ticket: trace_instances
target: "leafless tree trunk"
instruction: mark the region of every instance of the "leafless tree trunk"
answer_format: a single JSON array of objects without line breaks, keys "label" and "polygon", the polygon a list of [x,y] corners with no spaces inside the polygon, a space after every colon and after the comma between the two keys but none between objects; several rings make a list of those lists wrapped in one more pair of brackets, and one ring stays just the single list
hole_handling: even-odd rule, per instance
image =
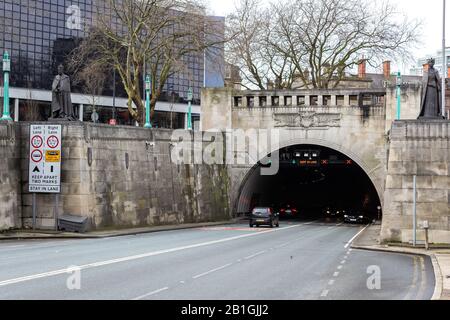
[{"label": "leafless tree trunk", "polygon": [[414,46],[418,41],[422,22],[405,18],[388,1],[352,0],[293,0],[289,2],[280,0],[265,7],[257,0],[242,0],[236,12],[228,18],[228,32],[239,34],[229,43],[227,52],[230,62],[239,66],[246,77],[247,85],[261,89],[265,88],[264,78],[275,80],[278,88],[292,88],[295,82],[301,87],[312,88],[329,88],[336,87],[344,77],[345,70],[354,67],[363,56],[374,66],[380,64],[383,59],[409,59]]}]

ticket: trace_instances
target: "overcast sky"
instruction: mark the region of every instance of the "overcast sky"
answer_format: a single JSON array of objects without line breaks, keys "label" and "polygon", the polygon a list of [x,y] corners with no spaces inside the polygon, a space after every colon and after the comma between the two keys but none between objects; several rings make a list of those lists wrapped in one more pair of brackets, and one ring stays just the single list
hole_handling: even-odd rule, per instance
[{"label": "overcast sky", "polygon": [[[443,0],[430,0],[426,1],[422,0],[390,0],[391,3],[397,6],[400,11],[411,19],[420,19],[424,22],[423,31],[422,43],[415,54],[416,58],[420,58],[424,56],[435,56],[437,50],[439,50],[442,46],[442,20]],[[234,0],[206,0],[209,4],[209,8],[215,15],[224,16],[233,11],[234,7]],[[447,5],[447,26],[446,30],[447,36],[447,46],[450,46],[450,18],[449,13],[450,1]],[[409,65],[399,67],[408,73],[410,64]],[[286,2],[290,0],[282,0]],[[264,0],[268,2],[270,0]]]}]

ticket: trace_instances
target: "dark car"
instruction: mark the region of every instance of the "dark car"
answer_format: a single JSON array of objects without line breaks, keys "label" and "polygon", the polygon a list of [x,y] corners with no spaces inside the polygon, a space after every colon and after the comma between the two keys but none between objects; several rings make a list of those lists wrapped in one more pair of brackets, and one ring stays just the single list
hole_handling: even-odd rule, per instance
[{"label": "dark car", "polygon": [[258,226],[265,225],[270,226],[272,229],[274,226],[279,227],[279,214],[274,212],[273,208],[267,207],[261,207],[259,208],[254,208],[252,211],[249,222],[249,225],[252,229],[254,225],[255,226],[260,227]]},{"label": "dark car", "polygon": [[344,222],[347,223],[363,224],[368,223],[370,219],[365,215],[362,212],[353,210],[348,210],[346,214],[344,216]]},{"label": "dark car", "polygon": [[323,210],[323,214],[328,218],[342,218],[345,214],[346,216],[347,211],[346,209],[339,207],[327,207]]},{"label": "dark car", "polygon": [[297,216],[298,214],[298,210],[297,208],[290,205],[286,205],[286,206],[280,208],[279,213],[281,218],[293,218]]}]

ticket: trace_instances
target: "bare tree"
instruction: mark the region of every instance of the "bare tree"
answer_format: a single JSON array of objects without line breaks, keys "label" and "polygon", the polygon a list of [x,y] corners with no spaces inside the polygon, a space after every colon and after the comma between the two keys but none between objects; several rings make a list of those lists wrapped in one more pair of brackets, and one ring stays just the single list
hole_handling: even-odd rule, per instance
[{"label": "bare tree", "polygon": [[28,83],[27,94],[23,110],[21,116],[22,120],[25,121],[38,121],[42,120],[42,118],[40,110],[38,101],[35,99],[33,99],[32,91],[32,87],[31,83]]},{"label": "bare tree", "polygon": [[162,93],[168,78],[183,68],[185,63],[185,58],[191,55],[202,54],[205,49],[218,43],[217,38],[210,42],[209,33],[218,33],[219,27],[204,17],[202,7],[193,0],[104,0],[94,19],[94,24],[90,29],[87,39],[74,51],[72,65],[83,65],[89,60],[116,69],[128,97],[128,109],[132,117],[142,126],[145,121],[145,108],[142,95],[142,81],[144,72],[150,74],[152,81],[151,116],[153,117],[156,102]]},{"label": "bare tree", "polygon": [[74,77],[73,84],[81,84],[84,90],[90,97],[90,103],[95,111],[95,109],[99,97],[103,92],[105,86],[106,76],[106,69],[104,65],[95,60],[90,63],[86,64],[82,69],[75,73]]},{"label": "bare tree", "polygon": [[363,56],[373,65],[378,65],[383,59],[410,58],[415,44],[417,44],[422,23],[416,20],[409,20],[401,15],[388,1],[350,0],[295,0],[288,2],[279,0],[265,9],[255,0],[242,0],[237,12],[229,17],[229,30],[239,33],[240,44],[231,42],[229,53],[232,49],[231,62],[236,61],[246,75],[249,83],[263,89],[264,85],[260,80],[261,76],[271,77],[281,83],[280,87],[291,88],[294,82],[299,82],[301,87],[314,88],[329,88],[336,87],[344,77],[346,69],[353,68]]}]

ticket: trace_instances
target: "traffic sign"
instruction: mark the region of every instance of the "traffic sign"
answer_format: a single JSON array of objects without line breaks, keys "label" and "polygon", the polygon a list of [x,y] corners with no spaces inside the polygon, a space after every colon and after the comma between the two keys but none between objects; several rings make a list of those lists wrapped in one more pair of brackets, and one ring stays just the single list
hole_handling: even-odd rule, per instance
[{"label": "traffic sign", "polygon": [[61,153],[61,125],[30,125],[30,144],[29,179],[29,192],[36,193],[60,193]]}]

